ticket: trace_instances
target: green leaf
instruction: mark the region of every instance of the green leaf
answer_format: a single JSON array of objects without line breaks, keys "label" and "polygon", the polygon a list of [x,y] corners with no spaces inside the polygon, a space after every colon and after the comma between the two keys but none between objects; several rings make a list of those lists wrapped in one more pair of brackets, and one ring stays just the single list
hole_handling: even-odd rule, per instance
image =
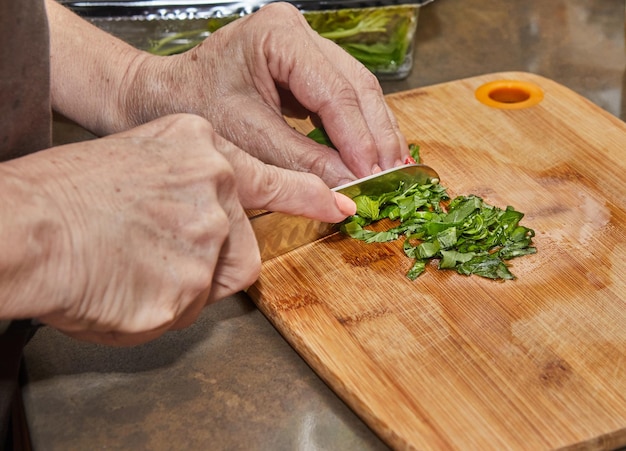
[{"label": "green leaf", "polygon": [[408,278],[411,280],[415,280],[418,277],[425,271],[426,261],[424,260],[417,260],[408,272],[406,276]]},{"label": "green leaf", "polygon": [[409,144],[409,152],[411,156],[415,161],[416,163],[420,163],[420,146],[416,144]]},{"label": "green leaf", "polygon": [[315,11],[304,13],[305,17],[313,29],[322,36],[333,41],[362,63],[372,71],[394,71],[403,64],[412,39],[411,27],[415,24],[415,7],[410,5],[401,5],[373,8],[345,9],[325,12]]},{"label": "green leaf", "polygon": [[332,148],[336,148],[335,147],[328,136],[323,127],[317,127],[307,134],[307,137],[313,140],[319,144],[325,145]]},{"label": "green leaf", "polygon": [[487,255],[473,258],[467,262],[462,263],[457,267],[457,271],[461,274],[469,275],[474,274],[487,278],[494,279],[501,279],[510,280],[515,278],[510,272],[504,262],[496,256]]},{"label": "green leaf", "polygon": [[416,248],[416,254],[418,258],[427,259],[435,256],[439,252],[441,248],[439,242],[435,241],[426,241],[419,244]]},{"label": "green leaf", "polygon": [[361,217],[366,218],[373,220],[377,220],[380,219],[380,204],[379,200],[369,196],[361,195],[353,199],[356,204],[357,208],[356,214]]},{"label": "green leaf", "polygon": [[462,221],[481,207],[483,201],[479,198],[474,196],[468,197],[456,197],[451,203],[447,214],[443,220],[444,222],[457,223]]},{"label": "green leaf", "polygon": [[387,231],[377,232],[366,229],[363,228],[358,218],[353,217],[353,219],[347,222],[342,223],[340,229],[341,231],[352,238],[364,241],[367,243],[384,242],[392,241],[398,239],[398,234],[391,231]]},{"label": "green leaf", "polygon": [[441,249],[448,249],[453,247],[458,241],[457,236],[457,231],[456,227],[450,227],[436,234],[436,239],[439,244]]},{"label": "green leaf", "polygon": [[[427,183],[403,186],[392,192],[374,196],[360,196],[356,198],[357,214],[345,221],[342,230],[354,238],[370,243],[394,240],[404,236],[403,250],[407,257],[417,260],[407,276],[413,280],[424,272],[426,261],[439,258],[439,270],[451,269],[465,275],[473,274],[492,279],[515,279],[504,261],[513,258],[536,253],[536,248],[532,246],[533,230],[518,224],[525,215],[509,206],[503,209],[488,204],[477,195],[457,196],[445,206],[445,201],[449,199],[446,188],[438,184]],[[362,228],[382,218],[388,218],[396,223],[385,231],[375,232]]]},{"label": "green leaf", "polygon": [[442,258],[439,264],[439,269],[447,269],[454,268],[460,263],[464,263],[469,261],[475,257],[475,253],[471,252],[463,253],[453,250],[441,250]]}]

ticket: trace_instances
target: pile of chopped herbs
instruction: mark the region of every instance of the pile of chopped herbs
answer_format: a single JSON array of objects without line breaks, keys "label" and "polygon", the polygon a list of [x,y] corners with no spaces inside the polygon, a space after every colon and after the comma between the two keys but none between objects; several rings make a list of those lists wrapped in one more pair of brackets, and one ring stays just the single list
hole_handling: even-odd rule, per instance
[{"label": "pile of chopped herbs", "polygon": [[[351,237],[369,243],[387,242],[404,238],[403,248],[406,255],[416,261],[406,275],[409,279],[414,280],[425,271],[426,265],[430,260],[438,260],[439,269],[454,270],[460,274],[467,275],[475,274],[486,278],[510,280],[515,278],[504,262],[513,258],[536,253],[536,248],[532,246],[533,230],[519,224],[524,214],[509,206],[503,209],[488,204],[476,195],[460,196],[450,199],[445,188],[436,181],[432,183],[401,186],[395,191],[375,196],[362,195],[354,198],[358,212],[341,223],[340,230]],[[394,221],[396,225],[384,231],[375,231],[365,227],[382,219]],[[332,146],[323,130],[316,129],[308,136],[318,142]],[[412,145],[410,149],[413,160],[420,161],[418,146]]]},{"label": "pile of chopped herbs", "polygon": [[[439,259],[439,269],[452,269],[463,275],[475,274],[492,279],[515,279],[504,261],[520,256],[535,253],[537,249],[531,246],[534,231],[519,224],[524,214],[509,206],[505,210],[489,205],[476,195],[459,196],[446,203],[449,199],[445,188],[438,184],[402,186],[396,191],[375,197],[361,196],[354,199],[357,205],[357,213],[341,223],[341,231],[353,238],[372,243],[392,241],[404,237],[404,251],[407,256],[416,260],[406,277],[413,280],[423,273],[429,260]],[[400,224],[385,231],[373,231],[365,227],[385,217]]]}]

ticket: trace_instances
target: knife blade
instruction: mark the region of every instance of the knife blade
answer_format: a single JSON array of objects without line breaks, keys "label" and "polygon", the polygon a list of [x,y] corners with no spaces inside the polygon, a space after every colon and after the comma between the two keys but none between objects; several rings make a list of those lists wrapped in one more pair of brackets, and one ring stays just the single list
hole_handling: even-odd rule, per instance
[{"label": "knife blade", "polygon": [[[256,216],[253,216],[250,221],[258,242],[262,261],[277,257],[297,248],[325,237],[338,231],[338,224],[327,223],[300,216],[296,216],[278,212],[264,212]],[[388,170],[333,188],[334,191],[344,194],[353,199],[361,195],[373,196],[397,190],[403,182],[407,187],[415,184],[438,183],[439,177],[436,171],[428,166],[420,164],[409,164]]]}]

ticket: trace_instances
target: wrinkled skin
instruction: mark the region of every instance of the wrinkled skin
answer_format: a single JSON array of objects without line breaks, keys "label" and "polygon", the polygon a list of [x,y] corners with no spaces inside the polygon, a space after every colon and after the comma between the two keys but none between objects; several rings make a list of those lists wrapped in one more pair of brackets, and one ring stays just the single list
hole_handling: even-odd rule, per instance
[{"label": "wrinkled skin", "polygon": [[[46,293],[45,309],[40,305],[28,313],[72,336],[92,341],[115,344],[133,344],[155,338],[166,330],[190,325],[205,305],[246,288],[254,282],[260,271],[260,258],[256,241],[244,208],[278,209],[337,221],[345,217],[332,194],[319,178],[262,164],[216,134],[210,124],[197,116],[179,115],[165,117],[128,131],[90,142],[66,145],[10,162],[5,166],[4,179],[18,174],[23,186],[45,199],[46,207],[45,246],[49,246],[45,263],[40,259],[35,263],[38,277],[32,279],[28,294]],[[245,175],[247,183],[241,185],[225,155],[238,161],[237,171]],[[312,201],[305,205],[291,193],[301,186]],[[253,199],[252,203],[239,203],[239,197]]]},{"label": "wrinkled skin", "polygon": [[[50,25],[51,67],[51,98],[54,109],[103,138],[44,150],[0,165],[0,247],[0,319],[35,318],[74,337],[107,344],[132,345],[154,339],[167,330],[190,325],[207,303],[214,302],[251,285],[261,271],[258,246],[243,209],[268,209],[337,223],[355,211],[354,202],[328,188],[402,163],[409,152],[374,76],[337,46],[313,32],[299,12],[288,4],[272,4],[217,31],[198,47],[182,55],[160,57],[141,52],[85,22],[53,0],[46,0]],[[285,107],[295,108],[321,120],[339,152],[323,147],[294,131],[282,118]]]},{"label": "wrinkled skin", "polygon": [[[401,164],[409,156],[406,143],[398,129],[395,117],[388,109],[375,76],[331,41],[322,38],[310,28],[301,14],[289,4],[270,4],[254,14],[238,20],[219,30],[190,52],[168,58],[166,70],[158,70],[153,66],[163,64],[163,58],[148,58],[138,73],[139,89],[130,90],[129,105],[138,105],[146,98],[159,99],[152,112],[154,116],[176,109],[175,102],[185,106],[186,110],[208,118],[220,134],[264,162],[300,171],[314,172],[331,187]],[[285,124],[281,107],[294,107],[284,99],[297,101],[298,106],[318,115],[339,153],[311,141]],[[167,99],[157,92],[145,92],[145,80],[155,75],[159,77],[158,87],[169,86]],[[146,111],[130,107],[129,111]],[[202,86],[191,90],[189,86]]]}]

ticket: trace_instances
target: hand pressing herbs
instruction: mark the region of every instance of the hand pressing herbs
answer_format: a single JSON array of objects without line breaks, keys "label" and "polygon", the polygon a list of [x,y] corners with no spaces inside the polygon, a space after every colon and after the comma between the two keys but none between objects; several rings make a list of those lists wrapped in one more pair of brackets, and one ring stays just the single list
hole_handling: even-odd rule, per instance
[{"label": "hand pressing herbs", "polygon": [[[439,269],[451,269],[465,275],[475,274],[492,279],[515,279],[504,261],[512,258],[535,253],[537,248],[531,246],[535,231],[519,224],[524,215],[510,206],[503,210],[485,203],[480,197],[473,195],[457,197],[450,201],[446,188],[438,184],[400,186],[396,191],[375,196],[359,196],[354,199],[357,206],[357,213],[341,223],[341,231],[353,238],[370,243],[393,241],[401,237],[405,239],[403,248],[406,255],[416,261],[407,274],[408,279],[414,280],[425,271],[426,263],[432,259],[439,259]],[[384,218],[400,222],[397,226],[384,231],[366,230],[367,225]],[[307,135],[316,142],[334,147],[323,129],[317,128]],[[419,147],[411,144],[410,153],[415,162],[420,162]]]}]

